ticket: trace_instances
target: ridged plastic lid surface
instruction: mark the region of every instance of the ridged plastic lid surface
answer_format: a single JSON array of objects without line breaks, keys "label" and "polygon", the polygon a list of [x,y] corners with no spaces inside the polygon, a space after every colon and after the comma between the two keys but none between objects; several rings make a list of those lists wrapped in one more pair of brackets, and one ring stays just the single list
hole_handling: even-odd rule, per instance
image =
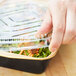
[{"label": "ridged plastic lid surface", "polygon": [[[48,38],[37,39],[35,36],[36,33],[40,26],[42,22],[42,17],[44,13],[44,11],[45,11],[43,7],[41,7],[36,4],[26,4],[24,0],[20,2],[16,3],[17,2],[13,3],[10,1],[10,2],[7,0],[7,1],[4,5],[0,7],[0,50],[8,51],[10,50],[14,51],[24,49],[30,49],[44,47],[48,47],[48,46],[47,42]],[[40,40],[43,40],[44,42],[44,44],[43,45],[39,45]]]}]

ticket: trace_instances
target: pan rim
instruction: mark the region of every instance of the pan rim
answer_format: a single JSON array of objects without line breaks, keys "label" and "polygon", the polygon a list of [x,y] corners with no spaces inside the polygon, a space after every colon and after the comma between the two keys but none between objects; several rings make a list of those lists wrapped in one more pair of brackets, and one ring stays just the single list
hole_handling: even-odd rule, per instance
[{"label": "pan rim", "polygon": [[17,54],[5,52],[4,51],[0,51],[0,56],[3,57],[14,59],[19,59],[32,60],[41,60],[39,61],[43,60],[47,60],[50,59],[56,55],[57,51],[53,52],[48,56],[43,58],[38,58],[27,56]]}]

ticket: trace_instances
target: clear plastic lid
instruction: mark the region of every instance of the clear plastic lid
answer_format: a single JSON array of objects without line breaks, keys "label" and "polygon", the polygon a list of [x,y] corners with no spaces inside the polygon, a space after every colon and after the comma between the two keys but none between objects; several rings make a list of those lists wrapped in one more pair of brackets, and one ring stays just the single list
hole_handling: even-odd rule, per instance
[{"label": "clear plastic lid", "polygon": [[[9,51],[9,50],[14,51],[24,49],[30,49],[39,48],[48,47],[48,42],[50,38],[51,37],[47,37],[39,39],[36,38],[35,35],[40,26],[42,22],[42,17],[45,11],[45,8],[41,7],[36,4],[27,4],[23,2],[25,1],[22,1],[18,3],[14,3],[14,5],[10,0],[10,4],[7,0],[7,4],[6,2],[3,6],[0,7],[0,50]],[[43,41],[43,43],[40,42]]]}]

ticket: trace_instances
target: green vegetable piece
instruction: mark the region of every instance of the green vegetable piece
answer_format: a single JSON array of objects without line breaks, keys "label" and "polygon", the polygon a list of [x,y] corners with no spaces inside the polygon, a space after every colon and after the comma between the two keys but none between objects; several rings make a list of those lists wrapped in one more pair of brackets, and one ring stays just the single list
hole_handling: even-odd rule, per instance
[{"label": "green vegetable piece", "polygon": [[42,51],[43,57],[47,57],[47,54],[43,52]]},{"label": "green vegetable piece", "polygon": [[14,53],[19,54],[21,52],[19,51],[14,51]]},{"label": "green vegetable piece", "polygon": [[37,55],[35,53],[33,57],[37,57]]},{"label": "green vegetable piece", "polygon": [[28,56],[29,54],[27,50],[25,50],[26,55]]},{"label": "green vegetable piece", "polygon": [[39,55],[42,51],[42,48],[39,49]]}]

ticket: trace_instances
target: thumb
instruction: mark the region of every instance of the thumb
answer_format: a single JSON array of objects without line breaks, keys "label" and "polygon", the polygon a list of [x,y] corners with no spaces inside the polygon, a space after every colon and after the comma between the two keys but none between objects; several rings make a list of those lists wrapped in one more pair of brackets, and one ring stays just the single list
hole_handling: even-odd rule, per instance
[{"label": "thumb", "polygon": [[43,36],[52,30],[52,21],[50,11],[48,9],[48,12],[47,10],[43,20],[42,24],[40,28],[37,32],[36,37],[40,37],[42,34]]}]

